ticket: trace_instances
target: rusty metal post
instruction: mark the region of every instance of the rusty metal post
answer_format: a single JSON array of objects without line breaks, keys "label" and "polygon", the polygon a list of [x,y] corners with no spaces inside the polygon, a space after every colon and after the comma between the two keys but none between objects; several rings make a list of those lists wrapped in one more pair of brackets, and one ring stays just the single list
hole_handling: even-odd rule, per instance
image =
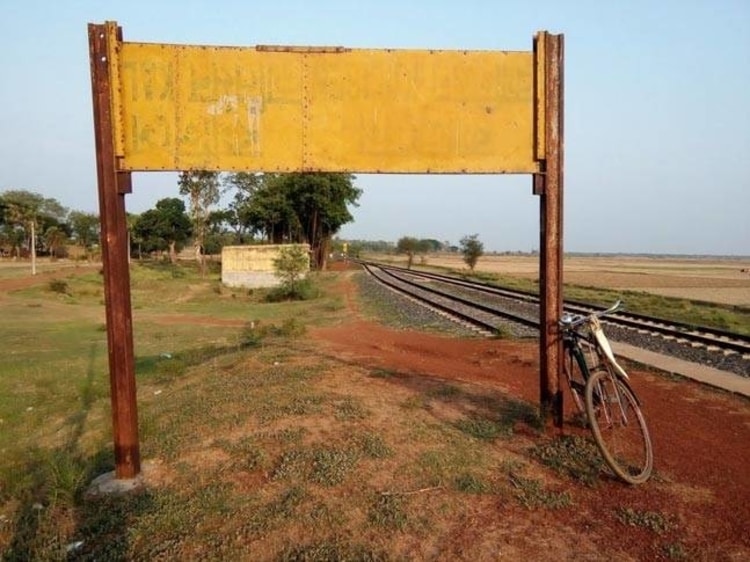
[{"label": "rusty metal post", "polygon": [[563,294],[563,94],[563,70],[564,46],[563,35],[545,34],[544,40],[537,40],[536,46],[544,50],[537,59],[543,61],[543,84],[536,85],[544,89],[543,151],[544,155],[541,172],[533,177],[533,192],[540,196],[540,405],[543,417],[552,415],[555,423],[559,428],[562,424],[562,390],[560,384],[563,356],[562,342],[559,336],[558,322],[562,314]]},{"label": "rusty metal post", "polygon": [[100,216],[109,365],[116,473],[118,479],[135,478],[141,472],[138,430],[129,269],[127,255],[127,228],[124,197],[130,190],[130,172],[118,173],[114,141],[114,117],[112,111],[112,83],[110,75],[108,43],[113,40],[107,25],[88,24],[89,40]]}]

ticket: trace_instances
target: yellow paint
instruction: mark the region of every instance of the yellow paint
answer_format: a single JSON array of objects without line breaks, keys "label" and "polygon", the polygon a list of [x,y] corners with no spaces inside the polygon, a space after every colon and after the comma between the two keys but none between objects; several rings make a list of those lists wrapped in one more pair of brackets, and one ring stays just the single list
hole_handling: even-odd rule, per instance
[{"label": "yellow paint", "polygon": [[167,170],[200,169],[263,171],[289,171],[306,170],[403,173],[532,173],[539,170],[534,149],[534,55],[530,52],[470,51],[263,49],[120,43],[119,56],[120,119],[116,119],[116,137],[123,137],[121,170]]},{"label": "yellow paint", "polygon": [[537,134],[535,140],[536,158],[542,160],[546,158],[546,130],[545,126],[546,112],[545,80],[546,74],[546,58],[544,55],[546,51],[546,44],[548,36],[548,32],[540,32],[535,35],[535,50],[536,82],[539,86],[536,90],[534,102],[537,108],[536,129]]}]

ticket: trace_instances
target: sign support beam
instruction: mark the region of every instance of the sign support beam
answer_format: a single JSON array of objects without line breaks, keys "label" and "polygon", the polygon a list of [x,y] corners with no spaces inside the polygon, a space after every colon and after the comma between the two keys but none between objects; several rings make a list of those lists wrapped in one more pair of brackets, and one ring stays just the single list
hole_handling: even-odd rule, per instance
[{"label": "sign support beam", "polygon": [[134,479],[141,471],[139,445],[135,378],[126,213],[124,199],[131,186],[130,172],[118,172],[115,150],[112,95],[113,85],[110,72],[111,41],[121,41],[121,29],[116,27],[116,38],[111,26],[90,24],[88,28],[91,70],[99,201],[101,228],[101,238],[108,345],[116,479]]},{"label": "sign support beam", "polygon": [[542,172],[533,175],[533,192],[540,197],[540,405],[542,417],[552,416],[556,427],[562,427],[563,400],[560,379],[563,367],[563,352],[559,326],[563,305],[563,98],[563,75],[564,43],[562,35],[552,35],[545,32],[538,35],[535,42],[537,64],[542,64],[543,83],[536,86],[544,89],[544,110],[542,150],[544,155]]}]

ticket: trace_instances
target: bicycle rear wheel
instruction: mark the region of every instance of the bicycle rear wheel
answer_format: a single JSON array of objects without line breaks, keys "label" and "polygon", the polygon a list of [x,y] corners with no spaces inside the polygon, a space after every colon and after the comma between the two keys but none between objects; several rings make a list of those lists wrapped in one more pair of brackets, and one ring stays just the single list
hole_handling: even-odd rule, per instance
[{"label": "bicycle rear wheel", "polygon": [[653,452],[651,440],[645,420],[637,401],[631,390],[616,376],[607,371],[599,371],[592,374],[586,385],[585,404],[589,423],[598,446],[607,464],[618,477],[631,484],[639,484],[645,482],[650,476],[653,464]]}]

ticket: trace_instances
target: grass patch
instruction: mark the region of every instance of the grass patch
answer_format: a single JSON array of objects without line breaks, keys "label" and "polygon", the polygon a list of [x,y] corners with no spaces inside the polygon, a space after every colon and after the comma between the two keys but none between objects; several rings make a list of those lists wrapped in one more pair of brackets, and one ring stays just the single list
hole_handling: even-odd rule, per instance
[{"label": "grass patch", "polygon": [[400,531],[405,528],[408,522],[407,514],[405,509],[406,499],[404,496],[392,494],[379,494],[371,503],[368,513],[368,521],[379,528],[391,531]]},{"label": "grass patch", "polygon": [[351,421],[364,419],[368,415],[367,411],[359,401],[351,397],[348,397],[340,401],[335,402],[334,407],[336,419],[340,421]]},{"label": "grass patch", "polygon": [[490,442],[501,436],[508,436],[512,435],[512,428],[505,424],[501,424],[495,421],[489,419],[477,417],[460,419],[455,423],[456,427],[461,431],[474,438]]},{"label": "grass patch", "polygon": [[277,562],[377,562],[386,562],[392,559],[386,552],[360,544],[346,541],[342,539],[341,541],[327,541],[304,545],[287,546],[277,559]]},{"label": "grass patch", "polygon": [[492,492],[492,486],[483,478],[473,473],[466,472],[457,476],[454,480],[454,489],[463,493],[476,494],[486,494]]},{"label": "grass patch", "polygon": [[558,473],[590,486],[598,483],[601,471],[605,467],[599,451],[594,442],[589,439],[574,435],[572,436],[563,436],[535,446],[529,450],[530,455]]},{"label": "grass patch", "polygon": [[618,520],[625,525],[643,528],[657,534],[662,534],[676,527],[670,518],[661,513],[649,511],[637,510],[630,508],[618,508],[615,513]]},{"label": "grass patch", "polygon": [[317,446],[312,448],[302,449],[294,449],[283,453],[272,473],[272,480],[289,480],[310,482],[326,486],[335,486],[341,484],[353,471],[361,456],[357,449],[344,447]]},{"label": "grass patch", "polygon": [[520,504],[529,509],[539,508],[556,509],[560,509],[568,507],[572,505],[572,499],[570,493],[566,492],[557,492],[546,489],[541,481],[534,479],[524,477],[514,473],[510,473],[509,478],[513,488],[513,495]]}]

